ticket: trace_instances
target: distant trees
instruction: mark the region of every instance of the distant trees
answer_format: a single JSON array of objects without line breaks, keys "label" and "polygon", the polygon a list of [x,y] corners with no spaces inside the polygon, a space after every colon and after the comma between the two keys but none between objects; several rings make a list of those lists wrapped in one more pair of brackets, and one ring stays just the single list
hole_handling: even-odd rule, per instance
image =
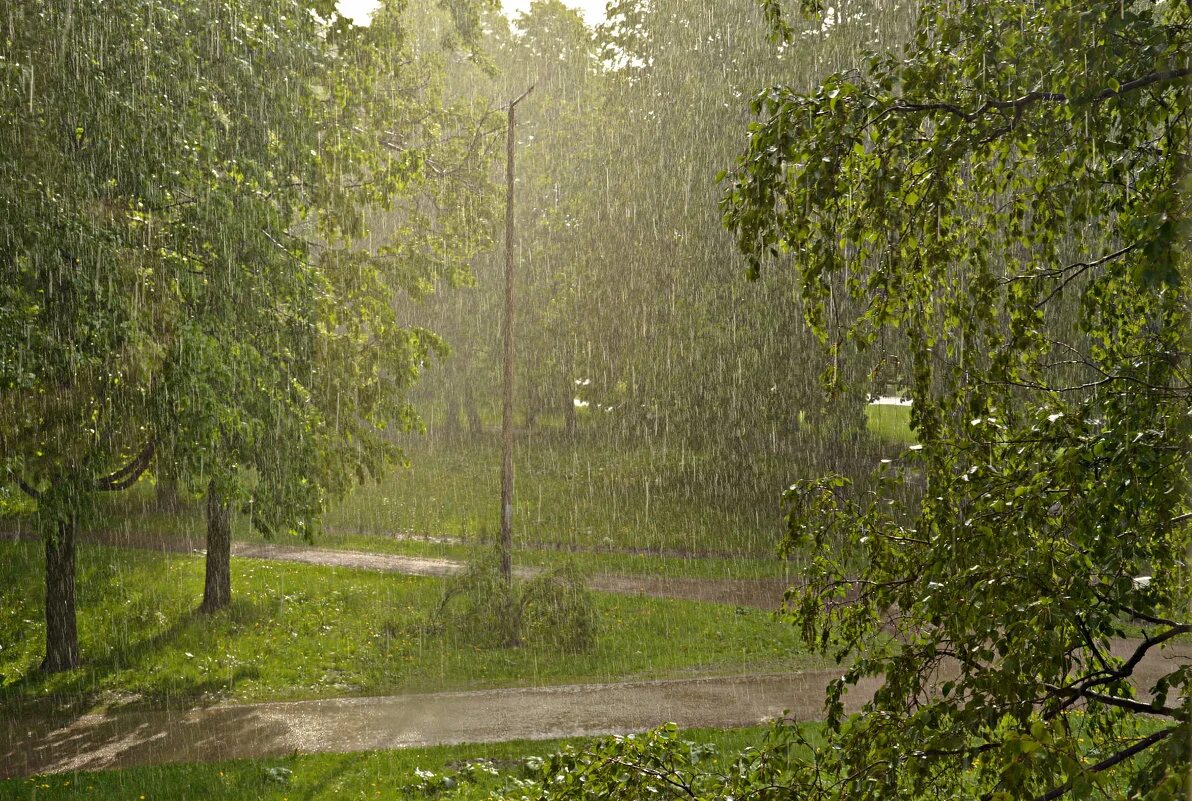
[{"label": "distant trees", "polygon": [[[831,336],[836,352],[821,350],[787,279],[766,274],[753,283],[739,280],[747,265],[720,224],[715,176],[736,153],[744,118],[739,101],[781,76],[794,75],[810,83],[824,65],[855,61],[850,37],[811,36],[805,46],[778,51],[768,48],[761,10],[750,0],[709,4],[626,0],[611,6],[609,23],[596,32],[585,29],[579,14],[557,2],[538,1],[510,27],[503,17],[492,17],[484,49],[499,74],[476,82],[494,103],[536,83],[535,100],[520,124],[519,235],[519,404],[529,425],[544,411],[563,410],[565,426],[575,426],[573,399],[577,394],[612,412],[601,416],[604,430],[653,435],[721,454],[744,468],[757,464],[759,454],[800,452],[851,462],[848,448],[807,449],[809,443],[859,439],[864,430],[863,402],[876,366],[847,342],[843,323],[849,302],[841,285]],[[499,289],[496,270],[482,269],[475,290],[438,300],[425,318],[453,344],[453,357],[426,387],[440,390],[452,429],[463,427],[460,407],[490,406],[495,379],[493,303]],[[864,36],[906,22],[907,13],[891,11],[863,29]],[[837,392],[828,399],[818,390],[821,376],[832,381]],[[841,26],[851,32],[864,27],[852,22]]]},{"label": "distant trees", "polygon": [[782,76],[811,83],[824,59],[834,64],[852,53],[830,53],[816,41],[780,52],[768,47],[760,10],[752,0],[706,3],[624,1],[613,4],[601,37],[606,56],[620,63],[606,116],[623,122],[606,133],[605,147],[627,154],[608,170],[608,188],[592,214],[602,261],[619,266],[591,282],[589,302],[604,314],[601,357],[592,370],[605,387],[624,381],[630,398],[624,411],[636,425],[714,450],[736,464],[756,464],[764,454],[788,453],[793,446],[811,459],[825,452],[808,444],[828,441],[835,456],[847,450],[838,442],[845,432],[863,430],[864,364],[857,358],[839,360],[835,396],[826,402],[818,381],[834,362],[818,346],[788,281],[764,277],[754,282],[742,281],[746,266],[720,222],[716,176],[739,150],[740,130],[746,123],[740,101]]},{"label": "distant trees", "polygon": [[[518,164],[516,218],[518,244],[515,277],[517,301],[516,374],[518,416],[532,427],[543,413],[562,415],[574,425],[575,380],[579,377],[577,349],[582,345],[586,310],[576,305],[588,256],[576,244],[575,233],[599,199],[592,184],[603,169],[603,152],[594,146],[605,123],[602,114],[606,78],[602,75],[594,42],[579,13],[556,0],[535,0],[513,26],[498,10],[484,16],[485,37],[477,44],[483,58],[479,65],[455,65],[448,75],[449,93],[498,107],[534,85],[534,101],[519,109],[517,125]],[[499,324],[503,282],[499,253],[480,263],[472,286],[458,293],[443,293],[415,312],[450,343],[452,353],[424,386],[441,401],[442,424],[452,433],[466,425],[472,435],[482,430],[482,412],[495,410],[499,391]]]},{"label": "distant trees", "polygon": [[[413,120],[438,99],[402,86],[403,27],[398,14],[382,11],[375,26],[362,30],[337,17],[331,0],[278,4],[261,0],[179,3],[158,0],[52,2],[15,7],[0,52],[0,330],[0,455],[5,479],[35,498],[47,558],[46,671],[78,664],[73,588],[74,533],[93,519],[94,493],[128,488],[156,457],[178,476],[208,488],[210,562],[205,610],[228,602],[228,507],[248,499],[254,523],[267,530],[304,530],[331,496],[398,455],[386,431],[415,422],[403,393],[439,344],[433,334],[406,326],[397,314],[394,294],[416,288],[446,266],[413,237],[361,243],[370,207],[421,193],[433,168],[427,137]],[[468,4],[455,3],[452,11],[469,25]]]}]

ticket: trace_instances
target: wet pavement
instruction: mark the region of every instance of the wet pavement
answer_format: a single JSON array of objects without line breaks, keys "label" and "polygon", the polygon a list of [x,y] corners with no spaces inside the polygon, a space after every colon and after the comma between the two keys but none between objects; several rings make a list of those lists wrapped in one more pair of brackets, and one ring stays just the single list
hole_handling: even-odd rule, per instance
[{"label": "wet pavement", "polygon": [[[672,721],[684,727],[725,727],[753,725],[788,714],[795,720],[821,719],[825,687],[840,671],[821,671],[808,673],[419,694],[400,696],[218,706],[180,711],[115,712],[60,721],[5,721],[0,727],[0,778],[182,762],[208,762],[235,758],[284,756],[292,753],[347,752],[469,742],[476,743],[634,732]],[[846,696],[846,709],[857,710],[878,685],[871,680]]]},{"label": "wet pavement", "polygon": [[[294,753],[348,752],[470,742],[474,743],[627,733],[673,721],[683,727],[728,727],[753,725],[785,715],[797,721],[821,720],[827,684],[840,676],[839,669],[801,673],[505,689],[202,707],[184,710],[116,711],[57,720],[6,719],[0,726],[0,778],[183,762],[206,762],[237,758],[282,756]],[[1192,646],[1182,643],[1148,653],[1135,668],[1134,686],[1146,689],[1172,669],[1192,663]],[[858,711],[881,683],[867,678],[845,696],[845,712]],[[1124,640],[1113,643],[1112,654],[1127,659],[1141,641]],[[935,679],[942,680],[952,671],[946,664]]]}]

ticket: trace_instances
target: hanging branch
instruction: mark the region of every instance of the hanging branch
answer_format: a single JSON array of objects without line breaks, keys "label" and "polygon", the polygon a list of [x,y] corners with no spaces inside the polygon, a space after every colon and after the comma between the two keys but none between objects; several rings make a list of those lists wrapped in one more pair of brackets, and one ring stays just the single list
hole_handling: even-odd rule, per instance
[{"label": "hanging branch", "polygon": [[96,480],[93,487],[97,491],[121,491],[130,487],[138,480],[148,467],[152,459],[155,449],[155,442],[151,439],[136,457],[129,463],[119,470],[105,477]]}]

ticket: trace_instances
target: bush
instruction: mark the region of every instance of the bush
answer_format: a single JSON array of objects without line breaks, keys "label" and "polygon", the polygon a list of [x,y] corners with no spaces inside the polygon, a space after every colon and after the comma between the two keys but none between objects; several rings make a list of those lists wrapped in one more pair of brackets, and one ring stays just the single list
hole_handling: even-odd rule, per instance
[{"label": "bush", "polygon": [[595,645],[597,630],[597,614],[589,592],[578,570],[573,565],[567,564],[538,575],[522,586],[520,596],[522,634],[532,643],[546,645],[566,652],[577,653],[588,651]]},{"label": "bush", "polygon": [[432,632],[447,633],[477,647],[505,647],[525,644],[548,647],[574,653],[586,651],[595,645],[597,630],[597,614],[590,595],[579,572],[572,565],[565,565],[542,573],[527,581],[514,581],[512,588],[506,584],[500,572],[498,555],[491,553],[469,562],[464,571],[448,580],[443,595],[431,616],[430,628]]}]

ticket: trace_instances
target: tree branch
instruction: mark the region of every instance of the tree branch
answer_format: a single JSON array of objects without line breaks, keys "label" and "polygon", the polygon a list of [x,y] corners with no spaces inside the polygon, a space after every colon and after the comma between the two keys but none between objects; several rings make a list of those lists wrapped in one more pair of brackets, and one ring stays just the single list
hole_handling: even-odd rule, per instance
[{"label": "tree branch", "polygon": [[665,782],[675,788],[681,790],[692,799],[697,798],[696,794],[691,787],[680,781],[662,772],[640,764],[628,762],[618,757],[610,757],[609,761],[613,763],[654,777]]},{"label": "tree branch", "polygon": [[[1174,726],[1155,733],[1139,741],[1133,745],[1094,765],[1086,771],[1090,773],[1097,773],[1102,772],[1145,750],[1180,730],[1183,726]],[[1070,780],[1044,794],[1036,797],[1035,801],[1053,801],[1068,793],[1074,783]]]},{"label": "tree branch", "polygon": [[1071,689],[1083,694],[1093,687],[1105,684],[1116,679],[1125,679],[1132,675],[1134,670],[1150,649],[1181,634],[1192,632],[1192,625],[1176,625],[1155,637],[1146,636],[1133,653],[1119,668],[1109,671],[1098,671],[1090,674],[1079,680],[1077,685],[1073,685]]},{"label": "tree branch", "polygon": [[1117,90],[1108,89],[1073,99],[1061,92],[1034,91],[1013,100],[990,100],[969,113],[957,105],[947,102],[909,103],[899,100],[890,109],[898,112],[943,111],[952,114],[971,123],[989,111],[1008,110],[1018,114],[1028,106],[1038,102],[1069,103],[1079,105],[1102,102],[1116,96],[1121,96],[1155,84],[1172,81],[1192,75],[1192,68],[1182,68],[1152,73],[1120,84]]},{"label": "tree branch", "polygon": [[1112,669],[1099,649],[1096,645],[1091,634],[1088,630],[1081,617],[1077,614],[1074,619],[1078,629],[1087,646],[1105,671],[1111,672]]},{"label": "tree branch", "polygon": [[148,467],[152,459],[155,449],[155,442],[151,439],[139,454],[128,464],[119,470],[105,477],[96,480],[94,485],[95,491],[121,491],[130,487],[138,480]]},{"label": "tree branch", "polygon": [[1187,715],[1182,710],[1164,706],[1156,706],[1132,699],[1110,696],[1094,692],[1086,692],[1084,695],[1087,699],[1110,706],[1118,707],[1142,714],[1161,715],[1173,718],[1187,723]]},{"label": "tree branch", "polygon": [[1064,268],[1063,273],[1078,268],[1063,279],[1046,297],[1035,304],[1035,308],[1040,308],[1048,303],[1074,280],[1089,270],[1104,264],[1129,253],[1137,248],[1139,244],[1135,243],[1094,261],[1077,263]]}]

